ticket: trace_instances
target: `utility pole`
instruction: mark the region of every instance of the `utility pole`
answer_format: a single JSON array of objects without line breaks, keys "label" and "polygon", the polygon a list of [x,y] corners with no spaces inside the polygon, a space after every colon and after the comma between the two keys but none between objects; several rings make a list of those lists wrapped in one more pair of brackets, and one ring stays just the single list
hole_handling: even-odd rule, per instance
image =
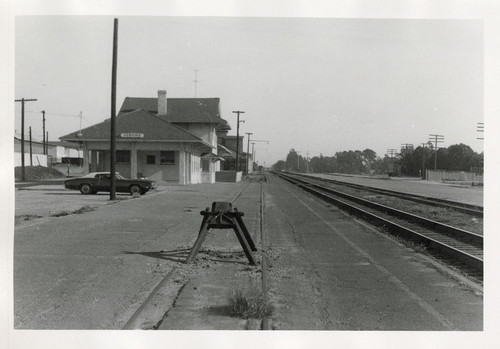
[{"label": "utility pole", "polygon": [[310,172],[309,171],[308,165],[309,159],[309,153],[310,152],[306,151],[306,173]]},{"label": "utility pole", "polygon": [[38,100],[36,99],[27,99],[23,98],[21,99],[16,99],[15,102],[20,102],[22,103],[22,107],[21,128],[21,177],[21,181],[25,182],[25,164],[24,153],[25,155],[24,148],[24,144],[25,140],[24,135],[24,121],[25,107],[24,109],[25,102],[36,101]]},{"label": "utility pole", "polygon": [[80,119],[79,132],[80,137],[82,133],[81,134],[82,122],[82,112],[81,110],[79,116]]},{"label": "utility pole", "polygon": [[252,142],[252,169],[253,167],[253,163],[255,163],[255,142]]},{"label": "utility pole", "polygon": [[257,142],[266,142],[264,143],[269,144],[269,141],[267,140],[262,140],[252,139],[252,160],[253,158],[252,162],[255,162],[255,151],[254,147]]},{"label": "utility pole", "polygon": [[387,149],[387,155],[391,155],[390,156],[392,159],[396,154],[397,156],[397,149]]},{"label": "utility pole", "polygon": [[420,143],[420,144],[422,147],[422,178],[425,178],[425,154],[426,144],[428,143]]},{"label": "utility pole", "polygon": [[110,155],[110,175],[111,179],[110,196],[110,200],[116,200],[116,180],[115,176],[116,146],[116,89],[117,67],[117,56],[118,34],[118,19],[114,18],[113,45],[112,70],[111,95],[111,116]]},{"label": "utility pole", "polygon": [[[477,125],[477,132],[481,132],[484,133],[484,123],[480,122],[478,122]],[[477,138],[479,140],[484,140],[484,135],[483,137]]]},{"label": "utility pole", "polygon": [[195,87],[195,99],[197,96],[197,83],[199,82],[197,78],[197,74],[198,70],[197,69],[193,70],[195,71],[195,81],[194,79]]},{"label": "utility pole", "polygon": [[[237,173],[239,170],[239,130],[240,118],[240,114],[244,114],[246,112],[242,111],[241,111],[237,110],[239,111],[234,111],[232,112],[237,114],[237,130],[236,149],[236,162],[235,169]],[[243,120],[240,122],[244,122]]]},{"label": "utility pole", "polygon": [[444,141],[444,135],[433,134],[429,134],[429,141],[433,141],[435,144],[435,155],[434,168],[436,171],[437,167],[437,159],[438,143],[443,143]]},{"label": "utility pole", "polygon": [[45,138],[45,112],[44,110],[41,112],[43,116],[43,155],[46,155],[46,151]]},{"label": "utility pole", "polygon": [[31,126],[29,126],[29,140],[30,156],[30,166],[33,166],[32,151],[32,135]]},{"label": "utility pole", "polygon": [[[250,136],[254,133],[246,133],[248,137],[247,138],[247,158],[246,173],[248,176],[249,172],[249,159],[250,155],[249,150],[250,140]],[[253,159],[252,157],[252,161],[253,163]]]},{"label": "utility pole", "polygon": [[297,172],[300,172],[300,168],[299,157],[299,153],[303,152],[301,151],[296,151],[297,157]]},{"label": "utility pole", "polygon": [[413,144],[409,144],[405,143],[406,144],[401,144],[401,153],[405,154],[406,156],[409,151],[413,150]]}]

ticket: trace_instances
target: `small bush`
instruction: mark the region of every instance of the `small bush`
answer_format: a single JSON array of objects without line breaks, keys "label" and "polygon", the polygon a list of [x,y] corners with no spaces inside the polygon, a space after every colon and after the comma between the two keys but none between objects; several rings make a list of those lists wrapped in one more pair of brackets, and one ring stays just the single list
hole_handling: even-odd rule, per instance
[{"label": "small bush", "polygon": [[236,316],[245,319],[253,318],[256,319],[260,319],[271,316],[275,308],[270,304],[265,296],[264,292],[256,287],[251,287],[247,289],[239,289],[232,292],[229,297],[229,304],[232,316]]}]

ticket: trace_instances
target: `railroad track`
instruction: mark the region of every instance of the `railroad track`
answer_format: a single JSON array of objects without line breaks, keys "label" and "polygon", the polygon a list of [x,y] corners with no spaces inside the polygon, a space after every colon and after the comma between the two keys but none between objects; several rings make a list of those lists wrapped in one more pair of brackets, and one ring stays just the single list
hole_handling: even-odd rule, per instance
[{"label": "railroad track", "polygon": [[374,225],[381,227],[391,233],[424,245],[431,251],[447,257],[449,261],[462,271],[478,279],[482,279],[483,273],[483,236],[412,214],[351,195],[316,183],[310,178],[282,173],[274,173],[280,177],[298,186],[304,190],[355,215],[360,217]]},{"label": "railroad track", "polygon": [[449,208],[459,212],[461,212],[478,217],[483,217],[483,207],[475,205],[436,198],[414,194],[404,193],[386,189],[376,188],[368,186],[340,181],[332,179],[313,176],[302,174],[293,174],[284,172],[285,174],[307,178],[313,179],[324,182],[350,187],[356,189],[367,191],[380,194],[404,199],[437,207]]},{"label": "railroad track", "polygon": [[[164,318],[146,318],[144,313],[147,313],[148,309],[157,307],[157,305],[152,306],[157,295],[168,283],[175,279],[178,271],[181,267],[178,265],[174,265],[167,275],[165,275],[153,289],[148,293],[144,299],[136,308],[134,313],[132,314],[121,328],[124,329],[136,329],[141,328],[141,324],[144,323],[148,324],[152,320],[157,322],[151,326],[151,329],[157,329],[163,319]],[[251,179],[250,179],[238,193],[229,200],[235,206],[237,205],[238,201],[252,181],[260,182],[260,186],[259,229],[259,233],[262,240],[266,242],[262,227],[264,211],[264,204],[262,183],[267,181],[265,174],[260,174]],[[268,297],[267,278],[267,261],[262,253],[262,284],[265,297]],[[262,321],[262,330],[269,330],[269,319],[265,317]],[[191,249],[186,249],[183,253],[179,253],[179,261],[184,261]],[[185,284],[179,287],[179,293],[176,297],[180,294]],[[262,243],[262,250],[264,251],[266,247],[264,243]],[[164,309],[167,314],[169,309]]]}]

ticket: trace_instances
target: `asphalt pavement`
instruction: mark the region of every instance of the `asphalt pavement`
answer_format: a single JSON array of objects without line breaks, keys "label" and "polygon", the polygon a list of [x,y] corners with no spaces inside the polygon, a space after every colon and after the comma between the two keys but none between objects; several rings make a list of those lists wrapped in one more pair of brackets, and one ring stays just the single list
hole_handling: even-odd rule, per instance
[{"label": "asphalt pavement", "polygon": [[[110,204],[103,204],[88,212],[41,219],[16,228],[14,247],[14,305],[16,329],[95,329],[156,328],[168,311],[172,317],[180,307],[173,304],[179,291],[184,288],[187,281],[198,275],[204,279],[203,285],[211,282],[220,288],[215,292],[219,297],[218,302],[208,293],[202,307],[220,309],[220,301],[227,305],[227,296],[236,285],[236,278],[243,284],[250,280],[258,280],[255,267],[249,267],[235,234],[227,230],[211,231],[194,263],[188,266],[184,263],[188,250],[196,240],[202,217],[199,213],[215,201],[235,201],[234,206],[245,213],[244,222],[254,235],[258,211],[260,186],[259,182],[219,183],[210,185],[170,186],[161,191],[149,193],[137,199],[126,199]],[[207,314],[217,319],[228,318],[225,328],[243,329],[246,322],[236,321],[229,314],[217,312]],[[167,280],[155,296],[150,293],[166,278]],[[219,268],[225,268],[226,278],[220,278]],[[184,329],[198,329],[194,323],[190,326],[186,323]],[[54,200],[49,191],[47,197]],[[79,195],[75,198],[91,198]],[[58,200],[66,200],[63,194]],[[146,308],[141,306],[148,300]]]},{"label": "asphalt pavement", "polygon": [[[58,188],[34,190],[31,194],[40,196],[39,206],[50,201],[80,203],[93,208],[87,212],[37,218],[16,227],[14,246],[14,328],[19,329],[149,329],[172,330],[240,330],[261,328],[264,323],[232,316],[228,304],[233,291],[262,288],[263,272],[268,275],[267,286],[269,299],[276,308],[268,328],[280,330],[480,330],[482,326],[482,292],[474,289],[405,246],[362,224],[269,174],[269,182],[250,181],[181,186],[171,185],[137,198],[126,196],[114,203],[107,201],[106,196],[84,196]],[[215,201],[228,201],[244,213],[243,219],[259,250],[254,254],[260,265],[264,255],[268,263],[264,272],[260,266],[250,266],[232,229],[212,229],[193,264],[186,264],[185,260],[198,235],[202,217],[199,213]],[[16,209],[21,207],[30,190],[16,191]],[[260,211],[261,198],[264,206],[263,218]],[[94,204],[84,200],[96,200]]]}]

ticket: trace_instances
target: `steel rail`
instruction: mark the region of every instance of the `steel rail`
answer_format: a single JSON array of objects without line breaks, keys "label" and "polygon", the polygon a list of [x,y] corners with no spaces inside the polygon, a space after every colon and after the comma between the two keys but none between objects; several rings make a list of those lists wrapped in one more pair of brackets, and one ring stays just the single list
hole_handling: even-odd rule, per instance
[{"label": "steel rail", "polygon": [[[151,304],[154,298],[164,286],[173,279],[173,276],[179,268],[179,266],[174,265],[171,270],[167,273],[151,291],[143,301],[139,305],[135,311],[122,327],[121,329],[132,329],[139,328],[140,323],[142,319],[141,317],[143,313]],[[229,201],[233,204],[235,204],[243,193],[247,188],[249,186],[249,182]],[[153,328],[158,328],[163,321],[164,317],[160,319],[156,319],[157,322]],[[176,297],[177,299],[184,288],[185,284],[179,288],[179,292]],[[169,309],[168,307],[164,316],[167,315],[172,305],[168,305]],[[172,301],[175,302],[175,299]]]},{"label": "steel rail", "polygon": [[[261,180],[260,185],[259,226],[259,231],[261,239],[261,274],[262,290],[266,303],[269,298],[268,275],[268,267],[269,263],[266,254],[268,247],[267,235],[264,226],[265,205],[264,196],[263,184]],[[268,316],[264,316],[262,319],[262,330],[270,330],[270,321]],[[266,178],[264,174],[262,174],[265,182]]]},{"label": "steel rail", "polygon": [[408,221],[440,232],[452,237],[453,238],[472,245],[478,248],[483,248],[483,236],[458,228],[432,220],[406,212],[384,205],[380,204],[348,194],[334,190],[334,189],[326,187],[299,179],[296,180],[300,181],[305,184],[310,185],[320,190],[336,195],[365,206],[384,212],[393,216],[402,218]]},{"label": "steel rail", "polygon": [[333,179],[325,178],[302,174],[294,173],[287,173],[287,174],[304,177],[340,185],[347,186],[352,188],[364,190],[382,194],[401,198],[438,207],[444,207],[449,208],[478,217],[483,217],[483,207],[475,205],[453,201],[426,196],[408,193],[404,193],[388,189],[377,188],[369,186],[358,184],[345,182]]},{"label": "steel rail", "polygon": [[332,203],[341,208],[362,217],[375,225],[383,227],[393,234],[402,236],[408,239],[422,243],[430,248],[441,252],[473,268],[482,274],[483,272],[483,258],[459,249],[441,241],[398,224],[379,216],[325,193],[303,181],[285,176],[279,175],[284,179],[298,186],[308,192],[319,197],[325,201]]}]

